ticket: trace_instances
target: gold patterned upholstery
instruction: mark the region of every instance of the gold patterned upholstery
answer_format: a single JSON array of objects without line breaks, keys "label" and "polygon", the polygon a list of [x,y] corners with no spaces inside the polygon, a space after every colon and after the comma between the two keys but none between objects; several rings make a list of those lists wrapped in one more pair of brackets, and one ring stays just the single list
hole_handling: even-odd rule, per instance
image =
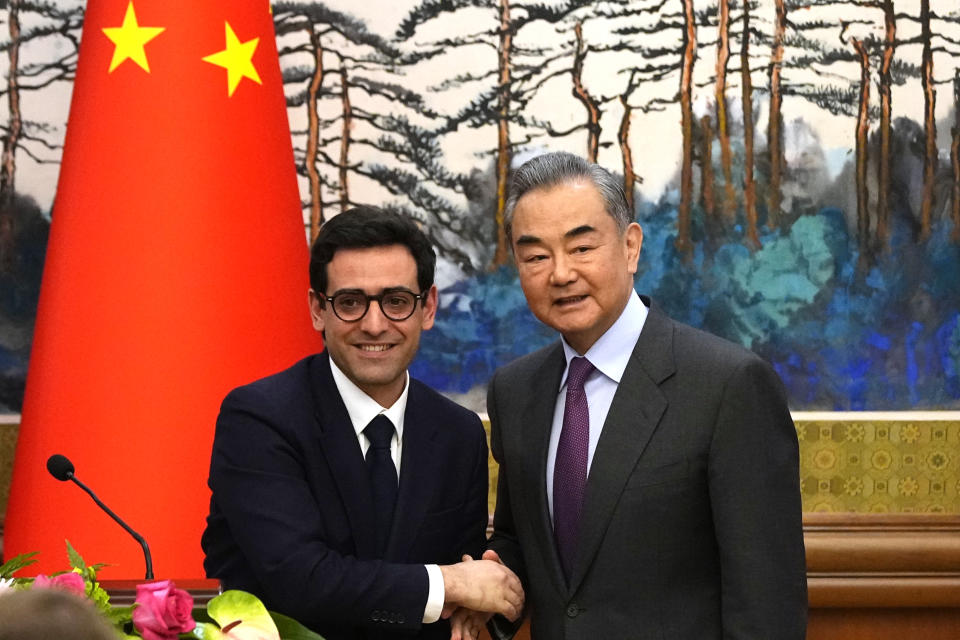
[{"label": "gold patterned upholstery", "polygon": [[12,471],[14,452],[19,426],[18,421],[12,417],[5,419],[0,415],[0,530],[1,532],[7,505]]},{"label": "gold patterned upholstery", "polygon": [[910,413],[877,415],[849,413],[821,414],[794,414],[800,448],[801,488],[804,512],[915,513],[960,513],[960,414],[945,412]]},{"label": "gold patterned upholstery", "polygon": [[[802,503],[804,512],[911,513],[960,514],[960,412],[795,412],[794,417],[799,442]],[[495,504],[497,466],[491,457],[489,502],[491,513]],[[485,427],[489,430],[489,422],[484,420]]]}]

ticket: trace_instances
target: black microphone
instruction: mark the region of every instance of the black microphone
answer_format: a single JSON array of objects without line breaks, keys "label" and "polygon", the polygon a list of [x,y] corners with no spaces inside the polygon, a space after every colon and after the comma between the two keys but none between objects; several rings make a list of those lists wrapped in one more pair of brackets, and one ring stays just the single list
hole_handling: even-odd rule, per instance
[{"label": "black microphone", "polygon": [[96,504],[124,529],[142,546],[146,567],[145,579],[154,579],[152,564],[152,559],[148,545],[144,538],[136,532],[122,520],[97,497],[93,492],[74,475],[75,467],[69,459],[60,454],[54,454],[48,460],[46,464],[47,469],[55,479],[62,481],[72,481],[89,494]]}]

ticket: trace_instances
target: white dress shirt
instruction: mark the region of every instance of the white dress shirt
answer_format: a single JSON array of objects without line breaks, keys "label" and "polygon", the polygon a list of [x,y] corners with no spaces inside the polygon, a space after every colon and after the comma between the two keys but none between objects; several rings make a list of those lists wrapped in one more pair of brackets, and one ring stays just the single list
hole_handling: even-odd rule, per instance
[{"label": "white dress shirt", "polygon": [[647,317],[648,309],[633,290],[626,306],[617,320],[584,354],[579,354],[566,341],[562,341],[566,363],[556,400],[548,449],[546,476],[546,487],[551,519],[553,514],[553,478],[558,444],[562,427],[566,395],[566,384],[570,361],[575,357],[582,355],[588,359],[595,368],[586,379],[584,386],[588,404],[589,418],[589,442],[587,468],[588,479],[594,454],[612,401]]},{"label": "white dress shirt", "polygon": [[[338,391],[345,405],[364,457],[370,446],[369,438],[362,432],[376,416],[382,414],[396,427],[391,443],[391,456],[397,469],[399,477],[403,438],[404,419],[409,389],[409,377],[407,373],[403,390],[396,402],[390,408],[384,408],[358,387],[340,370],[331,357],[330,362],[332,375]],[[429,584],[428,596],[422,620],[424,624],[436,622],[440,618],[445,598],[445,592],[442,574],[437,564],[424,565],[428,574]]]}]

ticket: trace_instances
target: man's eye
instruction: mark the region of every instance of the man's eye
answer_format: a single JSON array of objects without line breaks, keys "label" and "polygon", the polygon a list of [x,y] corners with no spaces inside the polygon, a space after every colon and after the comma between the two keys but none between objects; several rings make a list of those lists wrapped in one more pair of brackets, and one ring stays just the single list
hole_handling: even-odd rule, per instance
[{"label": "man's eye", "polygon": [[541,254],[534,254],[536,255],[531,255],[525,258],[525,262],[538,262],[546,259],[546,256]]},{"label": "man's eye", "polygon": [[593,248],[589,246],[579,246],[574,249],[574,253],[584,253],[589,251]]},{"label": "man's eye", "polygon": [[340,307],[346,309],[352,309],[361,306],[361,302],[359,298],[353,297],[341,297],[338,301]]},{"label": "man's eye", "polygon": [[391,296],[386,298],[385,301],[386,304],[393,307],[401,307],[405,306],[408,302],[407,298],[403,296]]}]

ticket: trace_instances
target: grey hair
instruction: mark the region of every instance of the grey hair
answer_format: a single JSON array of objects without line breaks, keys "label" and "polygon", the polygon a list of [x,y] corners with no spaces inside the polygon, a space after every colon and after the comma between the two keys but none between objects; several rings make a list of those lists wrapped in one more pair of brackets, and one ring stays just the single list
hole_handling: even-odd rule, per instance
[{"label": "grey hair", "polygon": [[628,206],[622,186],[610,172],[597,164],[590,163],[576,155],[565,152],[549,152],[535,157],[527,161],[514,172],[509,185],[504,212],[504,226],[507,237],[511,237],[513,216],[519,200],[529,192],[539,189],[546,189],[560,184],[587,180],[596,187],[604,203],[605,210],[614,220],[620,233],[623,233],[634,219],[633,213]]}]

